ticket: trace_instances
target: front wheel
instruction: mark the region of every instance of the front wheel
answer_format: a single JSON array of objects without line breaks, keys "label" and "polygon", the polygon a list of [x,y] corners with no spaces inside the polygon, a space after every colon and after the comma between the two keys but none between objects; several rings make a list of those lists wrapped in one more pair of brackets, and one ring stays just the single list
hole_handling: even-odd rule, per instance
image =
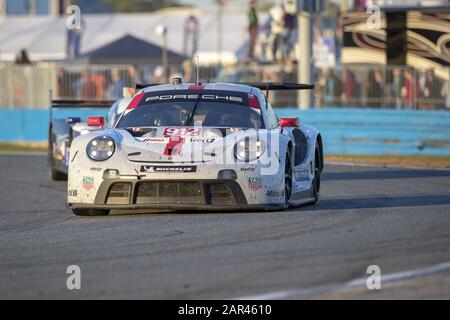
[{"label": "front wheel", "polygon": [[109,210],[90,209],[72,209],[73,213],[78,216],[105,216],[109,215]]}]

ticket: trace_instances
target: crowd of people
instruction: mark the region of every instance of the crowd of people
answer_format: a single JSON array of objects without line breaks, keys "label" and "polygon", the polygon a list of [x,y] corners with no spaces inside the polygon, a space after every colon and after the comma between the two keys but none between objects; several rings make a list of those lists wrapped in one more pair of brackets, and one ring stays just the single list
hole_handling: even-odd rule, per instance
[{"label": "crowd of people", "polygon": [[[374,108],[439,109],[449,108],[450,103],[449,90],[449,83],[438,78],[432,69],[422,73],[407,67],[396,67],[384,69],[379,68],[353,67],[345,66],[341,68],[325,69],[317,69],[315,80],[319,85],[320,93],[314,105],[322,107],[367,107]],[[166,83],[165,74],[163,67],[149,68],[138,68],[130,66],[126,68],[94,69],[85,69],[77,71],[61,67],[57,70],[57,94],[58,98],[83,99],[118,99],[122,97],[122,88],[133,86],[137,83]],[[240,82],[244,81],[287,82],[297,82],[297,66],[291,61],[283,64],[257,65],[230,69],[228,73],[223,73],[217,78],[206,76],[207,71],[212,74],[216,71],[202,69],[202,78],[208,77],[211,81]],[[171,66],[168,78],[181,77],[187,82],[194,81],[192,64],[187,61],[181,67]],[[297,93],[284,92],[280,95],[273,93],[271,99],[275,107],[281,107],[296,106]]]},{"label": "crowd of people", "polygon": [[269,11],[269,20],[261,25],[258,16],[258,7],[257,0],[250,0],[248,14],[249,38],[249,43],[248,58],[251,60],[256,60],[260,62],[265,62],[284,61],[293,58],[294,52],[294,47],[297,40],[297,19],[295,15],[288,13],[283,5],[282,1],[277,0],[275,5]]},{"label": "crowd of people", "polygon": [[61,66],[57,68],[56,74],[57,78],[57,90],[56,95],[58,98],[95,100],[110,99],[114,100],[122,97],[123,87],[133,87],[138,83],[165,83],[170,79],[176,77],[181,77],[186,81],[193,81],[193,72],[192,63],[187,60],[180,66],[176,65],[169,66],[169,70],[166,71],[163,66],[133,66],[123,67],[119,66],[115,67],[87,66],[81,67]]},{"label": "crowd of people", "polygon": [[384,70],[380,69],[357,69],[351,70],[347,66],[337,72],[331,69],[320,71],[317,79],[321,87],[320,105],[325,106],[332,106],[359,107],[364,106],[374,108],[401,108],[424,109],[442,109],[448,107],[449,91],[449,86],[447,82],[441,80],[435,75],[433,70],[428,70],[422,73],[409,68],[404,68],[396,67]]}]

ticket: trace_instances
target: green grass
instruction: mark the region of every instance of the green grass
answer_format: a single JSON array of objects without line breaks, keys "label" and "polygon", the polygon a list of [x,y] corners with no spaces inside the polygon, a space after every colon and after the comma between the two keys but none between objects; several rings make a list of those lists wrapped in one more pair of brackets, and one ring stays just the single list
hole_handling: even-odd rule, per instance
[{"label": "green grass", "polygon": [[325,156],[325,160],[328,161],[347,163],[371,164],[391,166],[408,167],[438,168],[450,168],[450,156],[417,155],[342,155],[333,154]]},{"label": "green grass", "polygon": [[26,143],[0,143],[0,152],[47,152],[47,144],[45,143],[30,143],[32,144]]}]

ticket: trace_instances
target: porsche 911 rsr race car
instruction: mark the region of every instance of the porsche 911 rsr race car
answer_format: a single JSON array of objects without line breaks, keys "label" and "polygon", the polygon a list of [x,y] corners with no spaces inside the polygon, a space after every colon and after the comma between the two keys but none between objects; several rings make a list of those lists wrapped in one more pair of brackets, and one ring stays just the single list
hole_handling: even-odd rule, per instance
[{"label": "porsche 911 rsr race car", "polygon": [[[261,89],[274,90],[313,89],[311,85],[273,84],[268,83],[251,85],[218,83],[196,84],[178,83],[148,86],[138,92],[112,128],[106,128],[75,137],[70,148],[68,183],[68,204],[76,215],[106,215],[113,209],[225,210],[274,210],[287,208],[291,206],[317,202],[320,190],[320,177],[323,167],[323,151],[321,134],[314,128],[299,122],[298,118],[277,118]],[[102,125],[102,119],[97,117],[88,118],[88,126]]]},{"label": "porsche 911 rsr race car", "polygon": [[74,111],[81,109],[90,109],[109,108],[107,116],[106,127],[113,127],[120,114],[126,109],[131,99],[125,98],[117,101],[78,101],[74,100],[70,101],[54,100],[51,105],[51,111],[48,140],[48,160],[50,176],[52,180],[67,180],[68,162],[68,156],[72,140],[79,135],[85,134],[100,128],[89,126],[86,122],[82,122],[80,117],[69,116],[64,118],[57,118],[53,119],[53,109],[70,109]]}]

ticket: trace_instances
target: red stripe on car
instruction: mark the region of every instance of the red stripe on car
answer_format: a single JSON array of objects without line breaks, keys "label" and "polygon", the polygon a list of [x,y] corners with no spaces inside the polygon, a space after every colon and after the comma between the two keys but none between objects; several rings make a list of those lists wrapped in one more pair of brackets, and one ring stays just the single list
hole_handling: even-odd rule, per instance
[{"label": "red stripe on car", "polygon": [[186,139],[178,137],[175,137],[171,138],[165,147],[164,152],[163,154],[167,156],[179,155],[181,152],[181,150],[185,140]]},{"label": "red stripe on car", "polygon": [[133,109],[137,107],[144,96],[144,93],[139,93],[134,97],[130,103],[127,108],[127,110],[129,110]]}]

